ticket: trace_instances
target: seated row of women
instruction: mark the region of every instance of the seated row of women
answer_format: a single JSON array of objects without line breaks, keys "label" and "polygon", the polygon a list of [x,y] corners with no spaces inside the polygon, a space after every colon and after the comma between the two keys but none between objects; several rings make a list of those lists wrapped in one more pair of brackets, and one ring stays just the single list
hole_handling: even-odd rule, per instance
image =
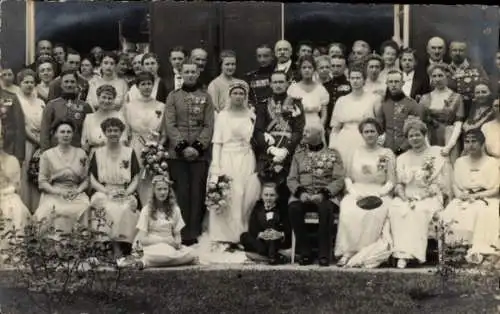
[{"label": "seated row of women", "polygon": [[[405,125],[404,132],[411,149],[396,159],[393,152],[376,144],[381,128],[375,119],[366,119],[358,127],[366,143],[356,150],[345,180],[346,193],[340,203],[340,216],[334,252],[340,266],[377,267],[391,255],[398,259],[398,267],[404,268],[411,259],[424,262],[428,237],[436,236],[432,218],[445,223],[452,232],[445,240],[451,244],[461,243],[469,246],[467,258],[471,261],[480,262],[484,256],[495,255],[499,234],[499,206],[500,168],[497,160],[483,153],[484,134],[478,129],[467,132],[464,137],[467,154],[458,159],[453,170],[448,159],[442,156],[440,147],[428,145],[426,124],[416,119],[409,119]],[[183,220],[168,177],[155,177],[152,181],[152,194],[148,203],[140,205],[136,195],[139,179],[139,163],[133,150],[121,144],[120,140],[125,126],[118,118],[109,118],[101,125],[108,144],[95,150],[90,160],[82,149],[71,146],[73,127],[71,123],[61,122],[53,128],[59,145],[44,152],[40,159],[39,185],[42,192],[40,205],[33,216],[38,220],[50,217],[55,212],[54,227],[64,232],[70,231],[77,222],[88,223],[93,208],[103,208],[110,223],[105,230],[114,245],[116,257],[129,254],[132,243],[140,243],[145,256],[141,260],[144,265],[170,265],[193,262],[196,255],[192,249],[182,246],[180,236]],[[16,228],[20,229],[28,223],[30,213],[15,193],[20,177],[19,164],[15,158],[2,152],[0,156],[0,185],[2,215],[8,217]],[[272,248],[273,262],[279,261],[277,251],[280,242],[259,237],[260,233],[270,228],[267,220],[279,220],[278,216],[265,214],[257,223],[250,222],[249,230],[256,234],[241,243],[249,250],[262,254]],[[262,190],[262,199],[253,211],[267,211],[273,211],[272,185],[264,184]],[[374,196],[383,200],[377,208],[362,208],[359,201],[369,196]],[[93,193],[90,200],[86,193],[89,182]],[[272,228],[280,229],[274,222]],[[257,242],[261,249],[255,250]]]},{"label": "seated row of women", "polygon": [[[334,255],[338,260],[337,266],[377,268],[391,257],[397,259],[397,268],[405,268],[410,261],[425,263],[428,239],[432,238],[442,240],[444,235],[445,244],[453,246],[459,245],[468,247],[466,258],[469,262],[481,263],[485,257],[491,257],[497,254],[499,231],[500,168],[498,160],[485,154],[483,148],[485,140],[483,133],[478,128],[466,132],[464,136],[467,155],[460,157],[452,168],[448,158],[441,155],[441,146],[429,146],[426,126],[420,119],[409,119],[405,124],[404,133],[411,148],[396,159],[392,151],[377,144],[377,139],[381,132],[380,124],[374,119],[369,118],[360,123],[359,129],[365,144],[356,149],[345,179],[345,194],[341,200],[337,234],[335,242]],[[274,238],[265,240],[261,233],[270,228],[280,230],[276,225],[276,214],[269,214],[273,227],[265,219],[242,238],[247,249],[259,254],[270,255],[272,263],[281,259],[277,251],[279,247]],[[269,185],[264,185],[262,194],[265,206],[257,205],[253,212],[272,212],[273,206],[266,205],[273,192]],[[310,249],[301,251],[299,247],[300,262],[310,260],[309,255],[303,258],[302,254],[310,254]],[[252,214],[256,217],[265,215]]]}]

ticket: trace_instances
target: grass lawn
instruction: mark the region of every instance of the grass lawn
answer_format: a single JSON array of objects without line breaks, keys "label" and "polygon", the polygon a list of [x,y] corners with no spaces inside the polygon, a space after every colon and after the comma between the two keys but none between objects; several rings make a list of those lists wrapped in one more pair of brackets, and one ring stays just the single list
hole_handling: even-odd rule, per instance
[{"label": "grass lawn", "polygon": [[[80,295],[74,304],[61,305],[60,313],[213,313],[406,313],[498,313],[497,306],[500,302],[494,299],[498,286],[498,278],[475,275],[458,275],[448,282],[446,292],[440,293],[441,282],[438,276],[424,273],[350,272],[282,269],[278,270],[269,269],[263,270],[249,269],[209,270],[191,269],[187,268],[164,271],[147,271],[128,273],[121,284],[121,296],[111,304],[105,304],[102,300],[102,292]],[[42,313],[33,303],[22,288],[17,288],[16,278],[12,272],[0,272],[0,313]]]}]

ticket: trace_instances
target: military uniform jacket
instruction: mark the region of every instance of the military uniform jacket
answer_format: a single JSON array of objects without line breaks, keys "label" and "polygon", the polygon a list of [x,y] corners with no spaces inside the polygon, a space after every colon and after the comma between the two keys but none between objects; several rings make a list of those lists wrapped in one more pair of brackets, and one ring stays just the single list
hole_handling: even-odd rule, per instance
[{"label": "military uniform jacket", "polygon": [[[267,154],[268,148],[272,146],[280,148],[286,148],[289,154],[283,163],[285,166],[290,164],[293,155],[298,145],[302,140],[305,123],[304,111],[301,102],[296,102],[293,109],[284,105],[284,99],[279,101],[278,97],[270,97],[256,107],[256,120],[254,128],[253,139],[254,146],[259,162],[263,163],[270,162],[274,156]],[[276,143],[271,146],[266,140],[266,133],[272,136]],[[293,115],[295,114],[300,111],[299,115]]]},{"label": "military uniform jacket", "polygon": [[62,98],[56,98],[55,100],[49,101],[43,111],[41,126],[40,141],[41,150],[44,151],[57,145],[57,142],[52,131],[54,126],[61,121],[71,121],[76,128],[73,134],[72,145],[76,147],[81,147],[81,140],[83,125],[86,115],[93,112],[92,107],[87,103],[77,99],[75,100],[69,100]]},{"label": "military uniform jacket", "polygon": [[1,132],[4,142],[4,151],[14,156],[21,161],[25,158],[25,141],[26,140],[24,115],[18,99],[16,95],[0,88],[0,122]]},{"label": "military uniform jacket", "polygon": [[334,108],[336,102],[339,97],[349,94],[351,91],[351,87],[350,83],[345,75],[340,75],[342,76],[332,78],[331,80],[322,84],[329,93],[330,98],[327,109],[327,116],[326,123],[328,124],[323,127],[328,128]]},{"label": "military uniform jacket", "polygon": [[259,104],[272,95],[272,90],[270,87],[270,80],[271,76],[274,71],[274,66],[273,65],[266,67],[262,67],[256,70],[250,72],[245,75],[245,81],[249,84],[250,90],[249,100],[253,105]]},{"label": "military uniform jacket", "polygon": [[406,96],[398,101],[386,97],[382,102],[381,119],[381,123],[385,133],[385,138],[384,147],[391,149],[395,153],[400,153],[409,149],[409,145],[403,131],[404,123],[409,116],[414,116],[423,119],[424,108],[414,100]]},{"label": "military uniform jacket", "polygon": [[208,93],[204,91],[198,86],[194,88],[184,86],[180,89],[170,92],[167,98],[163,124],[168,140],[169,153],[172,159],[183,159],[182,151],[186,148],[190,146],[196,149],[199,154],[198,160],[208,160],[208,152],[213,135],[214,121],[214,107],[211,99]]},{"label": "military uniform jacket", "polygon": [[292,201],[299,198],[301,193],[305,192],[313,195],[322,193],[326,199],[330,199],[334,197],[342,191],[344,187],[345,171],[344,166],[339,153],[337,150],[324,147],[325,145],[321,144],[316,147],[307,147],[304,149],[296,152],[293,158],[289,175],[287,180],[287,184],[293,196]]},{"label": "military uniform jacket", "polygon": [[473,99],[475,85],[480,82],[485,82],[488,78],[487,74],[481,66],[477,65],[471,65],[466,59],[463,64],[459,66],[456,66],[450,63],[450,67],[453,71],[452,80],[449,85],[451,89],[455,90],[455,91],[463,96],[465,101],[469,101]]}]

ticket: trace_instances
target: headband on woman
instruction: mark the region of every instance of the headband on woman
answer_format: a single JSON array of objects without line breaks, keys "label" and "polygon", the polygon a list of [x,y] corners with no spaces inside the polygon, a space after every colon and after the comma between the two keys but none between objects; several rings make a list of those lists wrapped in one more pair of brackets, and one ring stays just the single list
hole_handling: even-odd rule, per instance
[{"label": "headband on woman", "polygon": [[229,87],[229,94],[231,94],[231,93],[234,89],[238,89],[238,88],[243,90],[247,96],[248,94],[248,90],[246,85],[242,83],[238,82],[234,83],[232,83]]},{"label": "headband on woman", "polygon": [[170,180],[168,175],[157,175],[153,177],[152,182],[153,185],[157,184],[162,182],[167,184],[169,185],[173,184],[173,181]]}]

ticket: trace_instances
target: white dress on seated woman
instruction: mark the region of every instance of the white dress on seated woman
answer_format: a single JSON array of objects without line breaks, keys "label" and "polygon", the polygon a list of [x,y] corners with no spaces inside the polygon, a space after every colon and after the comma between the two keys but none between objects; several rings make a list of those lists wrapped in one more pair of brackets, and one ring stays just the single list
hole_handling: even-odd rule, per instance
[{"label": "white dress on seated woman", "polygon": [[16,235],[21,235],[24,233],[24,229],[29,223],[31,215],[28,209],[23,203],[16,190],[19,185],[21,172],[20,166],[18,160],[13,156],[5,154],[0,154],[0,217],[4,226],[4,231],[0,233],[0,250],[8,248],[9,242],[10,240],[8,235],[4,238],[4,234],[12,230],[16,230]]},{"label": "white dress on seated woman", "polygon": [[[45,182],[57,187],[64,188],[75,189],[85,180],[87,180],[88,158],[85,152],[79,148],[72,147],[70,158],[66,159],[62,157],[58,147],[54,147],[44,152],[40,158],[39,181],[40,186]],[[37,220],[49,219],[48,223],[53,223],[56,230],[60,230],[63,232],[70,232],[76,223],[79,221],[83,224],[88,224],[88,221],[82,220],[90,205],[88,196],[83,192],[77,195],[75,199],[70,200],[58,195],[42,192],[39,206],[34,215]]]},{"label": "white dress on seated woman", "polygon": [[[450,195],[450,180],[451,166],[448,160],[441,156],[441,146],[432,146],[419,153],[410,150],[397,157],[396,167],[397,183],[403,184],[406,196],[415,200],[413,201],[404,200],[398,197],[393,199],[389,212],[390,226],[394,243],[393,256],[399,259],[416,259],[422,263],[426,261],[426,251],[432,219],[437,212],[442,211],[444,204],[444,194]],[[425,165],[433,165],[428,167]]]},{"label": "white dress on seated woman", "polygon": [[[192,248],[183,246],[179,250],[166,242],[174,242],[173,232],[175,231],[178,235],[185,225],[180,209],[177,205],[173,208],[171,217],[167,217],[165,213],[159,211],[154,218],[151,214],[151,207],[148,205],[142,209],[137,225],[138,233],[136,245],[143,249],[143,254],[142,261],[145,267],[163,267],[183,265],[193,263],[196,259],[196,255]],[[141,241],[143,237],[147,237],[160,240],[165,242],[144,246]]]},{"label": "white dress on seated woman", "polygon": [[[106,226],[102,226],[101,231],[107,232],[109,237],[113,241],[118,241],[132,243],[136,233],[136,226],[139,215],[136,211],[138,206],[137,198],[133,195],[117,198],[113,198],[101,192],[95,192],[91,198],[91,207],[99,209],[104,209],[106,216]],[[92,158],[90,166],[90,171],[96,180],[107,188],[116,188],[120,190],[126,189],[133,179],[140,172],[138,161],[132,148],[122,146],[119,155],[115,157],[108,153],[108,147],[97,148]]]},{"label": "white dress on seated woman", "polygon": [[463,201],[458,198],[453,199],[443,212],[441,213],[441,217],[445,223],[448,223],[452,234],[446,235],[446,242],[471,245],[470,254],[494,254],[498,246],[500,221],[499,216],[499,200],[500,170],[496,159],[489,156],[483,156],[478,163],[472,163],[470,156],[464,156],[457,159],[454,169],[454,189],[458,195],[468,190],[476,191],[482,189],[489,191],[490,196],[472,201]]},{"label": "white dress on seated woman", "polygon": [[[383,228],[387,220],[388,211],[391,200],[387,195],[392,190],[393,184],[390,180],[389,170],[393,176],[394,170],[388,169],[395,166],[395,157],[391,150],[381,147],[375,151],[368,153],[364,150],[358,149],[354,154],[347,186],[348,193],[342,200],[340,204],[340,212],[338,230],[336,239],[335,252],[335,256],[346,256],[351,257],[366,247],[374,243],[381,237]],[[380,195],[383,189],[385,196],[382,196],[383,204],[378,208],[371,210],[365,210],[357,206],[358,195],[363,196]]]}]

